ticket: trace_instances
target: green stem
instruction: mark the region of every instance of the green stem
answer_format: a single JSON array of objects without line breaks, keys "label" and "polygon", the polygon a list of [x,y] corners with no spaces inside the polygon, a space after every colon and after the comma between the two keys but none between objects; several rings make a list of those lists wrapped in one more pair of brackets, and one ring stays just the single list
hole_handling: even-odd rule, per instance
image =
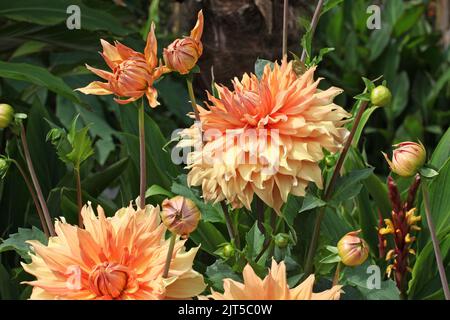
[{"label": "green stem", "polygon": [[22,176],[26,184],[33,201],[37,212],[44,232],[48,239],[49,235],[50,236],[46,222],[46,221],[41,208],[39,202],[33,189],[33,187],[29,179],[24,170],[16,160],[12,159],[10,159],[11,162],[15,164]]},{"label": "green stem", "polygon": [[36,174],[34,168],[31,157],[29,151],[26,135],[25,129],[22,123],[20,125],[20,134],[25,158],[36,193],[43,212],[43,215],[45,219],[49,232],[52,237],[56,235],[49,211],[44,197]]},{"label": "green stem", "polygon": [[146,159],[145,136],[145,118],[144,99],[142,99],[142,102],[139,108],[138,112],[139,134],[140,158],[140,185],[139,202],[139,206],[141,209],[145,209],[145,203],[146,181],[147,176],[146,169]]},{"label": "green stem", "polygon": [[[343,149],[339,157],[338,161],[334,170],[328,186],[325,191],[324,200],[326,202],[331,198],[335,183],[343,165],[347,154],[363,114],[369,102],[365,101],[361,106],[357,114],[354,122],[349,136],[346,141]],[[305,268],[305,276],[309,275],[313,272],[314,258],[318,243],[320,232],[321,224],[324,217],[325,211],[325,207],[322,207],[317,215],[314,227],[312,240],[311,240],[306,261]]]},{"label": "green stem", "polygon": [[235,242],[236,245],[239,249],[240,245],[240,241],[238,236],[235,230],[234,225],[231,218],[228,209],[228,207],[224,201],[221,202],[222,209],[224,213],[225,220],[227,228],[230,238],[231,242]]},{"label": "green stem", "polygon": [[437,237],[435,227],[432,219],[430,207],[429,200],[428,186],[424,182],[422,185],[424,204],[427,222],[430,232],[436,260],[440,277],[441,282],[443,289],[444,295],[446,300],[450,300],[450,293],[448,283],[441,253],[439,245],[439,241]]},{"label": "green stem", "polygon": [[287,40],[288,36],[287,38],[288,31],[287,29],[288,21],[288,12],[289,2],[288,0],[284,0],[283,15],[283,25],[282,44],[282,55],[283,59],[286,55],[287,57],[287,46],[288,48]]},{"label": "green stem", "polygon": [[196,100],[193,88],[193,79],[191,75],[188,75],[186,78],[187,85],[188,91],[189,96],[192,108],[194,112],[196,121],[199,122],[200,122],[200,117],[196,102]]},{"label": "green stem", "polygon": [[167,278],[169,273],[170,265],[172,258],[173,253],[176,239],[177,236],[176,233],[172,233],[170,240],[169,246],[166,259],[165,265],[164,267],[163,278]]},{"label": "green stem", "polygon": [[78,217],[78,225],[81,229],[83,226],[83,219],[81,214],[82,210],[83,203],[82,198],[82,192],[81,183],[80,170],[79,166],[78,166],[74,168],[74,173],[76,184],[77,199]]},{"label": "green stem", "polygon": [[342,265],[341,262],[338,262],[335,273],[332,284],[333,287],[337,285],[338,285],[340,276],[341,266]]},{"label": "green stem", "polygon": [[[321,13],[324,1],[325,0],[319,0],[316,7],[311,24],[311,30],[310,28],[311,35],[311,39],[313,38]],[[301,57],[301,61],[304,63],[306,59],[306,55],[307,53],[306,48],[303,48],[302,54]]]}]

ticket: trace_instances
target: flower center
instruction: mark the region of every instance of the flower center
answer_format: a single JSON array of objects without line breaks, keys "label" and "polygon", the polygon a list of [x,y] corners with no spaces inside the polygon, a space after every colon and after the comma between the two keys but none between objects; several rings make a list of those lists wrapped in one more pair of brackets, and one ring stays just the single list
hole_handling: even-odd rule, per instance
[{"label": "flower center", "polygon": [[97,294],[97,296],[114,299],[118,298],[126,288],[127,286],[129,276],[128,272],[128,268],[119,264],[113,263],[103,262],[105,263],[96,266],[91,272],[89,276],[89,285],[92,291]]}]

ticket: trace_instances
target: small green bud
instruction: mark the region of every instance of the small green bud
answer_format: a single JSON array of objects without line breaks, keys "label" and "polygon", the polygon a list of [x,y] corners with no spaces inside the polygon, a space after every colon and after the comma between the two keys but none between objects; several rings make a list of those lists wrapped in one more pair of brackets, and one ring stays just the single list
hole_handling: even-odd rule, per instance
[{"label": "small green bud", "polygon": [[329,168],[333,167],[336,163],[337,159],[336,155],[331,155],[331,154],[325,157],[325,163],[328,168]]},{"label": "small green bud", "polygon": [[392,95],[390,91],[386,86],[380,85],[372,90],[371,95],[371,103],[376,106],[384,107],[390,105],[392,99]]},{"label": "small green bud", "polygon": [[289,235],[285,233],[280,233],[275,236],[275,243],[277,247],[281,248],[285,248],[288,246],[290,239]]},{"label": "small green bud", "polygon": [[5,129],[3,128],[7,128],[10,125],[13,120],[14,116],[14,109],[8,104],[0,104],[0,128]]},{"label": "small green bud", "polygon": [[234,246],[231,244],[226,244],[222,249],[222,255],[227,258],[230,258],[234,256],[235,252]]},{"label": "small green bud", "polygon": [[5,176],[9,168],[10,162],[5,158],[1,157],[0,160],[0,179],[3,179]]}]

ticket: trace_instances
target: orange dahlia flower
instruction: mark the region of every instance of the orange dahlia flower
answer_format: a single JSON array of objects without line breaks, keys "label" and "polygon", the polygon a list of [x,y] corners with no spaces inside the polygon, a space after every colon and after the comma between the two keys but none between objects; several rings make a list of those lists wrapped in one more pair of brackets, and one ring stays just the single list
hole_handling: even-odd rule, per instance
[{"label": "orange dahlia flower", "polygon": [[198,19],[196,25],[192,30],[189,37],[185,37],[181,39],[177,39],[170,44],[164,51],[163,56],[167,67],[180,73],[181,74],[187,74],[196,64],[203,51],[203,47],[200,40],[203,32],[204,20],[202,10],[198,14]]},{"label": "orange dahlia flower", "polygon": [[143,54],[135,51],[117,41],[112,45],[105,40],[101,40],[103,51],[101,54],[105,61],[112,71],[112,72],[105,71],[86,65],[89,70],[107,81],[106,83],[98,81],[94,81],[87,86],[76,90],[85,94],[104,95],[113,94],[117,96],[114,100],[121,104],[127,104],[140,98],[145,94],[151,107],[153,108],[159,105],[157,98],[157,92],[152,84],[165,73],[170,71],[166,66],[158,65],[157,50],[157,42],[154,30],[154,24],[152,24],[151,29],[148,35],[146,46]]},{"label": "orange dahlia flower", "polygon": [[31,264],[23,264],[24,270],[35,276],[37,280],[25,283],[33,286],[31,299],[157,299],[173,298],[182,299],[194,297],[202,292],[205,286],[202,276],[191,268],[198,248],[194,248],[186,252],[184,248],[184,241],[176,240],[168,278],[162,276],[169,245],[169,241],[164,239],[166,228],[159,221],[159,207],[147,206],[145,210],[135,211],[131,205],[118,211],[112,218],[106,218],[103,209],[99,206],[97,217],[90,205],[84,207],[82,211],[85,230],[68,224],[63,220],[55,222],[57,236],[49,238],[48,247],[36,241],[28,241],[33,249]]},{"label": "orange dahlia flower", "polygon": [[205,200],[217,202],[226,199],[236,208],[243,206],[250,208],[254,193],[279,214],[290,193],[302,197],[309,182],[313,182],[322,189],[322,176],[318,162],[324,158],[323,148],[333,153],[340,150],[348,132],[343,126],[350,114],[333,102],[334,97],[343,91],[338,88],[332,87],[324,91],[317,89],[321,79],[314,80],[314,67],[299,77],[294,71],[292,63],[285,60],[281,64],[275,63],[273,67],[266,65],[261,80],[253,74],[244,74],[242,80],[234,79],[233,83],[234,91],[222,86],[217,86],[219,99],[209,94],[209,110],[199,107],[204,143],[197,143],[200,135],[197,127],[192,127],[181,132],[182,140],[178,147],[197,146],[188,156],[187,162],[189,170],[188,183],[195,186],[201,185]]},{"label": "orange dahlia flower", "polygon": [[272,260],[272,265],[268,275],[263,280],[258,277],[250,265],[248,265],[244,268],[243,275],[244,284],[230,279],[224,279],[224,293],[222,294],[211,290],[212,294],[208,297],[216,300],[340,300],[341,285],[334,286],[330,289],[319,293],[313,293],[313,287],[315,279],[314,275],[309,276],[306,280],[293,289],[289,289],[287,282],[285,265],[283,261],[279,264]]}]

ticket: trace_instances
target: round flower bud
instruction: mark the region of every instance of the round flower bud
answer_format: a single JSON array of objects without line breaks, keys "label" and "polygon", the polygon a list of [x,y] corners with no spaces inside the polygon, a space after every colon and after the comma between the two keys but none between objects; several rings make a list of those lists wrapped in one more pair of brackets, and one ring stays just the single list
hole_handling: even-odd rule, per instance
[{"label": "round flower bud", "polygon": [[229,243],[222,247],[222,253],[224,257],[229,258],[233,257],[235,252],[234,246],[231,244]]},{"label": "round flower bud", "polygon": [[384,152],[383,154],[390,167],[392,171],[400,176],[405,177],[409,177],[415,175],[424,164],[426,160],[426,151],[424,147],[421,143],[407,142],[403,142],[394,146],[395,148],[393,152],[392,160],[389,160],[388,156]]},{"label": "round flower bud", "polygon": [[182,74],[188,74],[192,68],[193,69],[197,62],[203,51],[203,47],[200,40],[203,32],[203,27],[204,23],[202,10],[198,15],[198,20],[189,37],[179,38],[172,42],[168,47],[163,50],[163,56],[165,64],[169,69],[174,70]]},{"label": "round flower bud", "polygon": [[289,235],[285,233],[278,233],[275,237],[275,243],[277,247],[281,248],[285,248],[288,246],[290,239]]},{"label": "round flower bud", "polygon": [[391,105],[390,104],[392,99],[392,95],[390,91],[387,87],[380,85],[372,90],[371,95],[371,102],[373,105],[382,107]]},{"label": "round flower bud", "polygon": [[196,229],[198,224],[201,217],[201,213],[193,201],[189,199],[185,198],[181,196],[177,196],[170,199],[165,199],[162,204],[161,219],[164,224],[168,230],[179,235],[183,236],[187,236],[191,233]]},{"label": "round flower bud", "polygon": [[13,120],[14,116],[14,109],[8,104],[0,104],[0,128],[5,129],[3,128],[7,128],[10,125]]},{"label": "round flower bud", "polygon": [[356,266],[360,265],[364,263],[368,257],[369,252],[369,248],[366,242],[361,238],[359,236],[360,231],[354,231],[348,233],[343,237],[339,241],[337,246],[339,255],[343,264],[347,266]]}]

